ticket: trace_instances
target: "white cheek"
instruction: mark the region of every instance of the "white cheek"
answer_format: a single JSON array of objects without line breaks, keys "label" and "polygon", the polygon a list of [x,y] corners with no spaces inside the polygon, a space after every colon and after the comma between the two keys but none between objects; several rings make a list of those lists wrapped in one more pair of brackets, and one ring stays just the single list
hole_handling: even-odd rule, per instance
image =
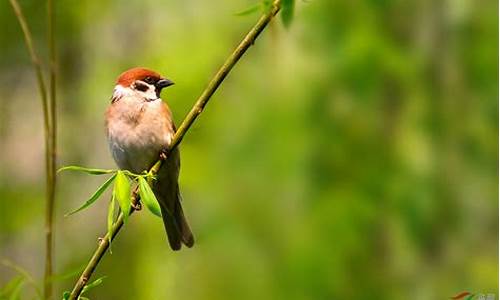
[{"label": "white cheek", "polygon": [[142,92],[143,91],[138,92],[145,98],[150,99],[156,99],[157,97],[156,92],[154,87],[153,86],[148,89],[149,90]]},{"label": "white cheek", "polygon": [[130,96],[134,95],[134,91],[127,87],[127,88],[122,86],[119,84],[117,85],[116,85],[114,89],[112,98],[112,102],[114,102],[126,96]]},{"label": "white cheek", "polygon": [[123,87],[123,86],[119,84],[117,85],[116,85],[114,89],[114,93],[121,96],[127,96],[132,94],[132,90],[129,88]]}]

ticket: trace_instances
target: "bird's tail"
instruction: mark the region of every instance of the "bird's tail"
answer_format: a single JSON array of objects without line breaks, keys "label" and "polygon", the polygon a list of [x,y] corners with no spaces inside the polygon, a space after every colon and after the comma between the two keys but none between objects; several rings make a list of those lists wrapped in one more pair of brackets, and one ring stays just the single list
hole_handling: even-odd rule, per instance
[{"label": "bird's tail", "polygon": [[160,205],[164,225],[167,233],[170,246],[173,250],[179,250],[183,244],[188,247],[192,247],[194,243],[194,238],[183,211],[181,204],[181,196],[179,191],[178,178],[180,166],[180,155],[178,149],[174,149],[164,163],[158,174],[157,182],[153,187],[154,193]]},{"label": "bird's tail", "polygon": [[174,201],[174,205],[172,210],[165,206],[166,201],[161,201],[164,199],[158,199],[160,204],[164,226],[167,233],[169,243],[172,250],[180,250],[181,246],[181,242],[188,247],[192,247],[194,244],[194,238],[183,211],[181,204],[181,199],[177,186],[177,195]]}]

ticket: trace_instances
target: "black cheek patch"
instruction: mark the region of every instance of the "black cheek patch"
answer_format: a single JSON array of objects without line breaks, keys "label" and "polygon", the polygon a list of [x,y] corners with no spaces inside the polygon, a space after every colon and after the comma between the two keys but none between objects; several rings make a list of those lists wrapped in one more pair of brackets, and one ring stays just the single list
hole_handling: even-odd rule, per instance
[{"label": "black cheek patch", "polygon": [[149,86],[146,84],[142,83],[138,81],[136,82],[135,83],[135,89],[140,91],[145,92],[149,89]]}]

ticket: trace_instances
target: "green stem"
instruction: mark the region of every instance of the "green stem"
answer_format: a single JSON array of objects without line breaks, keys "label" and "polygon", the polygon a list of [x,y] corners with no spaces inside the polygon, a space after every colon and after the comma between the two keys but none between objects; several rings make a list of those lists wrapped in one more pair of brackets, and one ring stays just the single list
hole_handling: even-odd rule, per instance
[{"label": "green stem", "polygon": [[53,259],[54,255],[53,251],[54,243],[54,212],[56,185],[56,169],[57,126],[56,105],[56,61],[55,38],[55,27],[54,4],[53,0],[47,0],[47,44],[49,51],[49,105],[50,111],[49,111],[51,123],[49,134],[50,145],[49,152],[48,196],[46,200],[45,235],[46,253],[45,262],[44,285],[44,293],[45,299],[51,299],[53,292],[53,285],[51,279],[53,272]]},{"label": "green stem", "polygon": [[[52,265],[53,213],[53,207],[55,191],[55,127],[53,121],[55,118],[55,104],[49,103],[47,99],[47,93],[40,60],[35,50],[33,43],[32,36],[20,6],[17,0],[10,0],[11,5],[22,30],[25,43],[30,56],[36,77],[42,106],[43,114],[45,157],[46,179],[46,217],[45,232],[46,240],[45,281],[44,295],[45,299],[50,299],[52,292],[51,285],[48,279],[52,274]],[[52,5],[49,3],[49,35],[52,35],[49,39],[53,40],[52,25]],[[51,77],[51,95],[55,88],[55,84]],[[55,96],[50,98],[55,101]]]},{"label": "green stem", "polygon": [[[43,113],[45,139],[48,146],[49,124],[50,124],[48,107],[46,87],[45,86],[41,64],[38,56],[35,50],[33,45],[32,36],[28,26],[26,20],[18,3],[17,0],[9,0],[22,30],[25,43],[29,53],[35,73],[39,90],[40,97],[42,105]],[[48,147],[45,149],[48,150]]]},{"label": "green stem", "polygon": [[34,48],[31,33],[27,24],[26,20],[18,3],[17,0],[9,0],[23,33],[24,40],[32,62],[36,77],[43,111],[45,151],[46,172],[47,188],[49,184],[49,171],[50,166],[49,162],[50,144],[49,138],[50,124],[49,113],[46,88],[41,65],[40,60]]},{"label": "green stem", "polygon": [[[281,4],[281,0],[276,0],[269,11],[262,15],[258,21],[251,29],[215,75],[194,105],[176,132],[172,142],[166,150],[167,154],[176,147],[177,147],[189,129],[217,89],[234,66],[248,49],[252,45],[260,34],[279,11]],[[69,299],[74,300],[78,298],[85,285],[89,280],[99,262],[109,246],[109,235],[107,233],[100,243],[86,267],[77,281],[70,295]],[[110,232],[112,241],[123,225],[123,215],[121,214]],[[155,175],[161,167],[163,160],[159,159],[150,169],[151,174]],[[134,205],[138,203],[137,190],[133,193],[132,202]],[[132,207],[131,214],[134,210]]]}]

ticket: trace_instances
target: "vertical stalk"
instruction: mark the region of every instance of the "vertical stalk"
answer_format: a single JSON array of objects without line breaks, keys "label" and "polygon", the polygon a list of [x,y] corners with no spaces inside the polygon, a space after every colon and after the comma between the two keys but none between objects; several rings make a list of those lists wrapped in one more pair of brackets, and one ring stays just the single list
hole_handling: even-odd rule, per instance
[{"label": "vertical stalk", "polygon": [[26,20],[18,3],[17,0],[9,0],[23,33],[24,41],[31,59],[32,64],[35,72],[36,77],[43,111],[45,150],[46,171],[47,179],[48,181],[49,155],[49,138],[50,125],[48,104],[46,88],[41,65],[40,60],[37,54],[33,45],[32,36],[28,26]]},{"label": "vertical stalk", "polygon": [[49,134],[50,148],[49,146],[48,178],[45,221],[45,244],[46,248],[44,286],[44,295],[45,299],[51,299],[53,291],[52,281],[50,279],[53,273],[53,266],[54,230],[54,209],[56,186],[56,153],[57,141],[56,137],[57,129],[56,102],[56,61],[55,38],[55,26],[54,5],[53,0],[47,0],[47,45],[49,53],[49,89],[50,127]]},{"label": "vertical stalk", "polygon": [[50,281],[53,271],[53,222],[55,191],[56,151],[56,131],[55,76],[55,48],[53,6],[52,0],[48,0],[47,6],[48,20],[48,42],[50,57],[50,103],[48,100],[48,96],[40,60],[34,48],[32,36],[20,6],[17,0],[9,0],[23,33],[24,41],[32,62],[36,77],[42,106],[43,114],[45,157],[46,181],[46,211],[45,234],[46,254],[44,284],[44,298],[49,300],[52,296],[52,285]]}]

